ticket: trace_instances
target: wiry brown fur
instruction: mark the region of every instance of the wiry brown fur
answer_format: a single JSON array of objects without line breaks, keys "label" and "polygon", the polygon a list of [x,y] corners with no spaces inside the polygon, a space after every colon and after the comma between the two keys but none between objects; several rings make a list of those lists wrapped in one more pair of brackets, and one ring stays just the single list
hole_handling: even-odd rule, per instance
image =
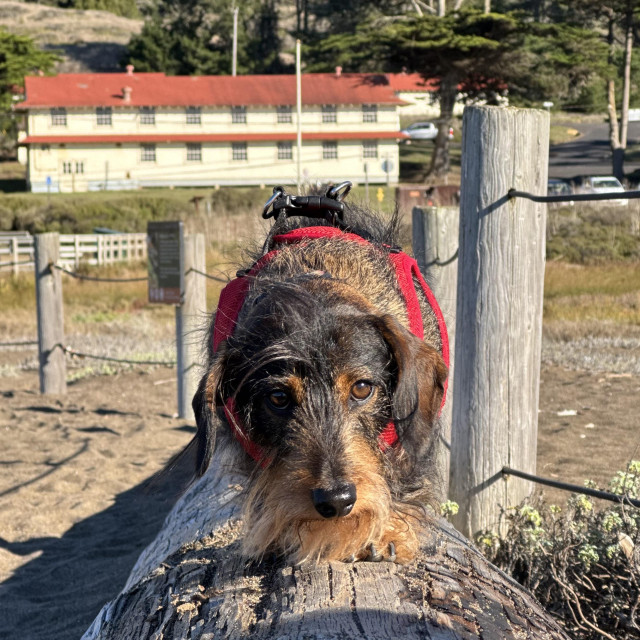
[{"label": "wiry brown fur", "polygon": [[[437,320],[430,306],[423,304],[424,342],[409,333],[407,311],[388,254],[393,235],[376,219],[351,211],[354,230],[372,243],[359,244],[338,238],[307,240],[296,246],[280,245],[278,254],[253,278],[232,336],[222,343],[216,354],[209,350],[209,368],[193,401],[199,430],[195,440],[198,474],[204,473],[212,458],[217,436],[227,454],[224,463],[245,471],[247,478],[244,506],[244,549],[247,556],[257,558],[273,550],[296,561],[350,558],[367,559],[375,550],[388,557],[395,545],[397,561],[408,562],[415,554],[420,523],[425,517],[424,506],[433,501],[434,445],[438,432],[437,416],[446,375]],[[332,517],[321,514],[313,497],[316,490],[336,491],[351,484],[357,494],[349,513]],[[237,406],[237,420],[265,457],[259,463],[251,459],[233,436],[221,405],[231,397]],[[389,448],[379,444],[378,435],[394,420],[400,446]],[[314,224],[305,220],[280,224],[279,232],[285,232],[293,226]],[[353,390],[363,385],[369,396],[358,398]],[[284,409],[273,404],[271,398],[288,401]]]}]

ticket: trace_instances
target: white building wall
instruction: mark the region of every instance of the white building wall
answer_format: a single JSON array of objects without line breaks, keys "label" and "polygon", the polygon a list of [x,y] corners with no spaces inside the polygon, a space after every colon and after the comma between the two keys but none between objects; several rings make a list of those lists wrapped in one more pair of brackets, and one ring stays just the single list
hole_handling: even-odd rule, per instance
[{"label": "white building wall", "polygon": [[[276,142],[247,142],[247,160],[234,160],[231,143],[202,143],[202,161],[188,161],[186,145],[181,143],[155,144],[155,161],[143,161],[142,146],[136,143],[110,144],[104,146],[68,144],[61,148],[57,145],[49,145],[48,150],[40,149],[41,145],[32,146],[29,151],[29,181],[33,191],[67,192],[93,190],[169,186],[257,185],[295,184],[297,180],[297,148],[292,142],[292,160],[278,160]],[[337,145],[337,159],[323,159],[323,141],[305,141],[302,146],[301,179],[304,183],[350,180],[356,183],[393,183],[397,182],[399,160],[396,140],[379,140],[377,158],[365,158],[361,140],[338,140]]]},{"label": "white building wall", "polygon": [[[35,109],[30,111],[28,117],[28,133],[37,136],[154,134],[255,133],[295,132],[297,128],[295,107],[292,108],[292,123],[278,123],[276,107],[247,107],[246,123],[233,123],[230,108],[202,108],[200,124],[186,123],[186,110],[166,107],[155,109],[155,124],[142,124],[138,108],[113,108],[111,125],[98,124],[95,108],[67,109],[67,125],[53,125],[50,109]],[[302,131],[400,131],[399,118],[395,106],[379,105],[377,113],[377,122],[365,122],[361,105],[347,106],[342,105],[337,109],[337,123],[323,123],[321,105],[304,107],[302,115]]]},{"label": "white building wall", "polygon": [[[291,141],[292,160],[278,160],[277,140],[261,142],[247,140],[247,160],[234,160],[231,142],[201,142],[202,160],[188,162],[186,142],[156,143],[155,161],[142,161],[142,144],[137,142],[76,144],[72,142],[29,145],[27,159],[29,183],[32,191],[79,191],[105,189],[129,189],[147,186],[177,186],[293,184],[297,181],[297,152],[295,140]],[[186,124],[186,111],[181,108],[156,108],[154,124],[141,124],[138,108],[113,108],[111,125],[98,125],[95,109],[67,109],[67,125],[52,125],[50,109],[34,109],[28,113],[28,136],[96,136],[220,134],[238,133],[243,134],[295,135],[297,129],[295,108],[292,108],[292,123],[278,123],[276,107],[247,107],[247,123],[232,123],[231,108],[202,108],[201,124]],[[303,140],[301,166],[303,182],[350,180],[356,183],[395,183],[398,179],[398,147],[396,138],[377,140],[377,158],[365,158],[362,139],[337,139],[338,159],[323,159],[323,140]],[[323,123],[321,106],[304,107],[302,133],[335,135],[379,132],[387,134],[399,131],[399,117],[395,106],[378,105],[376,122],[364,122],[362,105],[338,106],[336,123]]]}]

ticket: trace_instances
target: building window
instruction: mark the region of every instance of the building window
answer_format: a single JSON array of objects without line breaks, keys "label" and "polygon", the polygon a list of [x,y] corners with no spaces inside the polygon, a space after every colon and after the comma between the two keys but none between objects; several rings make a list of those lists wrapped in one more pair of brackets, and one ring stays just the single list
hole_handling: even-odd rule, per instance
[{"label": "building window", "polygon": [[247,117],[246,106],[233,106],[231,109],[232,123],[239,124],[245,124],[247,121]]},{"label": "building window", "polygon": [[336,105],[322,105],[322,123],[337,123],[337,110]]},{"label": "building window", "polygon": [[58,108],[53,108],[50,110],[51,120],[51,126],[67,126],[67,113],[65,107],[60,107]]},{"label": "building window", "polygon": [[187,161],[194,162],[202,162],[202,145],[199,143],[187,143]]},{"label": "building window", "polygon": [[142,144],[141,147],[141,162],[156,162],[156,144]]},{"label": "building window", "polygon": [[323,144],[323,160],[338,159],[337,142],[335,141],[324,141]]},{"label": "building window", "polygon": [[84,174],[84,161],[77,161],[74,163],[70,161],[64,161],[62,165],[63,174]]},{"label": "building window", "polygon": [[378,158],[378,145],[377,141],[373,140],[374,141],[363,141],[363,158]]},{"label": "building window", "polygon": [[44,144],[40,146],[42,152],[50,152],[51,149],[49,144]]},{"label": "building window", "polygon": [[292,123],[292,110],[290,105],[281,105],[277,107],[277,123]]},{"label": "building window", "polygon": [[277,147],[277,156],[278,160],[293,160],[292,147],[292,143],[288,141],[283,142],[278,142]]},{"label": "building window", "polygon": [[155,108],[153,107],[143,106],[145,107],[140,107],[139,116],[140,114],[140,124],[149,125],[155,125],[156,122],[155,117]]},{"label": "building window", "polygon": [[236,143],[232,143],[232,159],[235,161],[245,161],[248,159],[247,148],[247,144],[244,142],[238,142]]},{"label": "building window", "polygon": [[377,122],[378,108],[376,104],[363,104],[362,107],[363,122]]},{"label": "building window", "polygon": [[186,124],[201,124],[201,107],[195,107],[191,106],[186,108]]},{"label": "building window", "polygon": [[96,119],[97,125],[101,125],[112,126],[112,107],[96,107]]}]

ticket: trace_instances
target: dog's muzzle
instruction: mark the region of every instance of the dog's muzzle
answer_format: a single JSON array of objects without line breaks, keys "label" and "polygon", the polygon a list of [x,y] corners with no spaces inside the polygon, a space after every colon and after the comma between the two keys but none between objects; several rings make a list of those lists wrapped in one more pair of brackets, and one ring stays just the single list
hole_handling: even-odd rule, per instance
[{"label": "dog's muzzle", "polygon": [[318,488],[311,491],[311,495],[314,506],[317,512],[324,518],[340,517],[348,515],[352,510],[357,498],[355,485],[351,483],[345,483],[331,489]]}]

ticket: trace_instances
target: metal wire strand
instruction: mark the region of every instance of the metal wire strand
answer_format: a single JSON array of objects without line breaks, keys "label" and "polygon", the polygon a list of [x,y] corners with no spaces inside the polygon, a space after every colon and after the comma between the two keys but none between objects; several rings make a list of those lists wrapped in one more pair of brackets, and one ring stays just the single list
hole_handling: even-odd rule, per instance
[{"label": "metal wire strand", "polygon": [[543,196],[517,190],[512,188],[508,192],[506,197],[510,199],[519,197],[531,200],[540,203],[569,202],[601,201],[606,200],[635,199],[640,198],[640,190],[632,191],[626,191],[618,193],[613,192],[605,193],[581,193],[565,195],[549,195]]},{"label": "metal wire strand", "polygon": [[624,504],[629,504],[640,509],[640,500],[621,495],[563,482],[541,477],[516,470],[504,466],[501,471],[503,476],[507,476],[512,475],[518,477],[540,484],[563,490],[586,495],[601,499]]},{"label": "metal wire strand", "polygon": [[59,343],[55,347],[61,348],[64,353],[77,357],[95,359],[99,360],[126,364],[149,365],[158,365],[170,367],[176,366],[177,362],[173,361],[139,360],[124,359],[85,353]]},{"label": "metal wire strand", "polygon": [[51,263],[51,267],[59,270],[77,279],[83,280],[103,282],[135,282],[148,281],[148,276],[133,278],[104,278],[84,275],[74,272],[54,263]]}]

